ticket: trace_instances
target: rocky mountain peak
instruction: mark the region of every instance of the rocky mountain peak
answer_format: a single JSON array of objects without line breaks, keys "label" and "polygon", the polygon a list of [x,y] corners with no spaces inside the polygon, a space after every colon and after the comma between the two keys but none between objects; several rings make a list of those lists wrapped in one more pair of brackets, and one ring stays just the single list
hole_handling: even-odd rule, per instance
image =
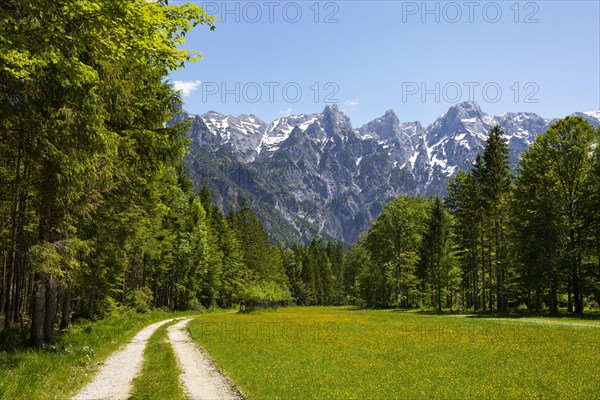
[{"label": "rocky mountain peak", "polygon": [[330,104],[325,106],[320,118],[319,118],[321,126],[324,130],[327,136],[333,136],[342,133],[342,132],[352,130],[351,120],[342,112],[338,108],[336,104]]},{"label": "rocky mountain peak", "polygon": [[399,120],[394,110],[392,109],[388,109],[385,113],[382,118],[387,120],[394,121],[398,121],[399,123]]},{"label": "rocky mountain peak", "polygon": [[465,101],[451,106],[447,113],[447,117],[453,119],[460,118],[458,119],[471,118],[482,118],[485,114],[477,103],[473,101]]}]

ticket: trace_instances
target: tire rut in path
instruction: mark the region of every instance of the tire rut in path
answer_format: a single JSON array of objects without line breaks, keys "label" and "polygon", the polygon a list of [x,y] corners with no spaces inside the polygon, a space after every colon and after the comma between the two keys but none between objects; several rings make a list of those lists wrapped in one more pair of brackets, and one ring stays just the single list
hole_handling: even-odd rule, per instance
[{"label": "tire rut in path", "polygon": [[154,323],[141,330],[127,345],[124,349],[115,351],[104,361],[98,373],[91,382],[84,387],[72,400],[127,399],[132,389],[132,380],[139,372],[142,366],[144,350],[149,339],[156,330],[163,325],[175,320],[175,318]]},{"label": "tire rut in path", "polygon": [[221,374],[205,351],[194,343],[185,329],[186,325],[192,319],[185,319],[167,328],[169,340],[172,346],[182,372],[180,378],[183,385],[185,394],[191,399],[195,400],[204,399],[243,399],[241,393],[235,389],[231,383]]}]

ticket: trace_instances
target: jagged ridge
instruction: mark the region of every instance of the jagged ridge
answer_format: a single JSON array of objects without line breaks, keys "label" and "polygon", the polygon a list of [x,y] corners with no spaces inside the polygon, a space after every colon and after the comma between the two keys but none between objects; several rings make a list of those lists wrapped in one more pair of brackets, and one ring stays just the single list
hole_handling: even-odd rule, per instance
[{"label": "jagged ridge", "polygon": [[[401,122],[393,110],[359,128],[353,128],[350,119],[334,105],[327,105],[322,113],[281,117],[267,124],[255,115],[228,116],[212,111],[200,116],[183,113],[175,117],[173,122],[191,119],[191,149],[187,157],[187,168],[196,185],[208,185],[219,203],[226,211],[243,196],[249,199],[266,225],[275,232],[274,241],[287,243],[303,239],[307,240],[318,234],[352,243],[379,213],[386,202],[401,193],[445,194],[448,179],[460,170],[468,170],[477,153],[482,151],[489,130],[497,124],[503,128],[509,141],[512,164],[516,164],[519,156],[553,121],[531,113],[509,113],[498,116],[487,115],[474,101],[455,105],[425,129],[419,122]],[[600,125],[600,111],[575,114],[582,116],[596,126]]]}]

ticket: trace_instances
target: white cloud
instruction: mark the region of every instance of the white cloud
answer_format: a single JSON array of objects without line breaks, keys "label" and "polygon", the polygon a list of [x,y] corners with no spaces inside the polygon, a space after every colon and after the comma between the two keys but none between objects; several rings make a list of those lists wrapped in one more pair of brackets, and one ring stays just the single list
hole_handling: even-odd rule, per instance
[{"label": "white cloud", "polygon": [[354,110],[359,104],[359,99],[357,98],[354,99],[345,101],[344,106],[348,107],[350,110]]},{"label": "white cloud", "polygon": [[286,110],[280,111],[280,115],[284,116],[286,117],[291,115],[293,111],[291,107],[290,107]]},{"label": "white cloud", "polygon": [[183,81],[175,80],[177,81],[173,81],[174,89],[182,91],[182,95],[183,97],[187,97],[201,85],[202,81],[198,80],[192,81]]}]

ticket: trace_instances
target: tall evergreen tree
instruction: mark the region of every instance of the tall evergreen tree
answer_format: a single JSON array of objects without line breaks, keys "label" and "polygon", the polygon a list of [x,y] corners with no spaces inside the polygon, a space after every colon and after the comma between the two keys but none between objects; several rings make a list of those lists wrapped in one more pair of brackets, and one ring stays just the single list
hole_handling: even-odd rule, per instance
[{"label": "tall evergreen tree", "polygon": [[496,283],[495,287],[497,310],[506,311],[507,307],[506,289],[508,268],[507,247],[505,235],[508,212],[507,208],[512,178],[508,164],[509,152],[507,140],[503,136],[505,132],[497,125],[490,130],[483,155],[483,167],[481,171],[481,184],[486,216],[492,227],[492,240],[490,253],[490,263],[493,256],[493,268],[495,272],[494,278]]},{"label": "tall evergreen tree", "polygon": [[453,276],[455,263],[450,218],[439,197],[435,197],[426,224],[427,225],[421,245],[419,267],[420,275],[426,295],[434,301],[430,302],[436,305],[439,312],[445,306],[448,302],[446,300],[452,293],[454,279]]},{"label": "tall evergreen tree", "polygon": [[480,185],[472,175],[465,172],[459,172],[451,181],[448,188],[448,195],[446,202],[455,220],[454,228],[459,246],[457,256],[462,266],[462,282],[467,308],[472,308],[476,311],[486,306],[485,287],[485,261],[483,247],[485,235]]}]

